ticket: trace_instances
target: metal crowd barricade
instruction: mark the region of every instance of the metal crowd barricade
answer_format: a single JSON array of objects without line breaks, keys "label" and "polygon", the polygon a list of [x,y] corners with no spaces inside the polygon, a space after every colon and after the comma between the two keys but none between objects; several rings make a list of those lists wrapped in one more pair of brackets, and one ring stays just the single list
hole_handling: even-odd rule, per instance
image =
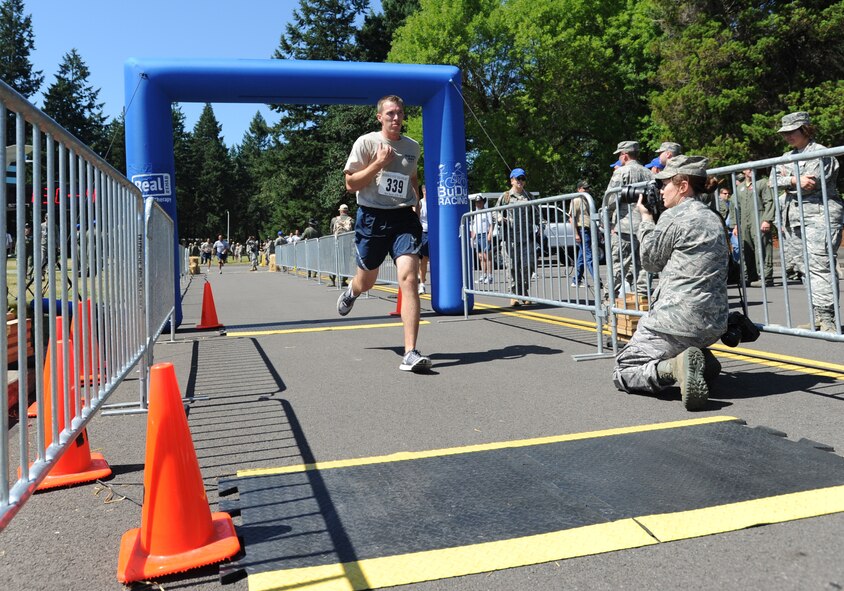
[{"label": "metal crowd barricade", "polygon": [[[354,231],[342,233],[337,236],[331,235],[309,240],[303,240],[276,247],[276,256],[284,270],[301,270],[315,274],[318,282],[322,283],[322,274],[335,275],[338,279],[338,286],[345,280],[351,280],[355,275],[357,267],[355,257]],[[378,285],[398,285],[397,268],[389,255],[379,268]],[[369,297],[368,293],[363,297]]]},{"label": "metal crowd barricade", "polygon": [[[844,146],[821,150],[755,161],[708,170],[708,174],[726,179],[726,184],[731,190],[737,216],[736,222],[740,272],[738,283],[744,301],[748,302],[744,278],[748,272],[746,259],[752,256],[760,282],[761,301],[749,303],[749,316],[763,331],[844,343],[841,330],[840,279],[837,267],[837,252],[842,240],[842,219],[830,219],[830,200],[842,201],[834,182],[838,172],[834,160],[844,154]],[[759,188],[761,179],[768,180],[768,196],[773,202],[774,218],[772,231],[777,232],[777,248],[773,250],[774,286],[767,285],[764,276],[765,238],[761,230],[763,211],[759,211],[759,203],[765,195],[760,195]],[[832,285],[832,304],[836,333],[817,331],[814,301],[822,280]],[[807,220],[804,214],[804,203],[821,204],[823,213],[823,230],[820,243],[814,238],[810,241],[806,231]],[[746,181],[739,176],[748,168],[751,172],[754,207],[749,211],[743,211],[736,197],[737,188]],[[814,160],[825,173],[816,178],[820,188],[810,193],[800,187],[804,171]],[[743,235],[741,219],[751,216],[752,235],[748,239]],[[790,262],[794,262],[803,280],[790,280],[787,273]],[[745,257],[744,242],[751,243],[754,252]],[[787,218],[790,205],[798,214],[797,220]],[[796,179],[796,188],[788,187],[791,175]],[[789,251],[794,253],[794,261],[788,261]],[[821,271],[814,270],[820,265]]]},{"label": "metal crowd barricade", "polygon": [[[511,300],[514,305],[534,303],[589,312],[595,317],[597,330],[595,355],[577,356],[581,359],[604,356],[602,334],[605,315],[600,302],[601,284],[599,269],[601,249],[598,237],[597,212],[591,195],[584,193],[573,193],[473,210],[462,216],[460,229],[462,264],[464,315],[468,317],[468,294]],[[575,263],[579,247],[570,218],[573,201],[575,209],[580,208],[580,213],[588,212],[590,220],[589,228],[579,227],[580,243],[585,244],[589,233],[593,267],[584,270],[582,282],[577,282]],[[483,252],[483,241],[476,238],[486,232],[489,251]]]},{"label": "metal crowd barricade", "polygon": [[[738,290],[747,306],[747,314],[762,331],[844,343],[841,330],[840,279],[837,267],[837,251],[842,241],[841,220],[831,219],[829,204],[831,199],[842,200],[834,188],[834,159],[844,154],[843,146],[811,152],[742,163],[708,170],[708,175],[717,179],[719,187],[727,187],[731,193],[731,204],[726,208],[720,205],[718,195],[710,196],[710,207],[726,218],[729,213],[731,228],[735,228],[736,277],[731,278],[729,291]],[[612,294],[608,307],[614,352],[618,350],[619,326],[628,337],[635,328],[635,318],[643,316],[649,308],[653,291],[659,283],[658,274],[648,276],[645,289],[641,291],[635,283],[639,273],[638,241],[632,231],[625,237],[634,246],[632,260],[625,274],[620,257],[608,256],[605,280],[608,294]],[[822,206],[823,218],[822,244],[812,244],[807,238],[804,209],[803,171],[810,161],[819,161],[824,174],[816,178],[818,186],[804,201]],[[818,331],[813,303],[818,286],[813,283],[826,280],[831,287],[835,332]],[[761,230],[766,199],[771,199],[774,216],[770,233],[776,232],[777,248],[772,247],[772,285],[765,280],[766,237]],[[622,187],[607,192],[601,212],[605,242],[610,243],[612,228],[608,205],[612,201],[617,202]],[[750,209],[740,204],[736,196],[738,188],[746,181],[743,174],[750,169],[751,192]],[[745,278],[755,270],[759,278],[759,291],[749,296]],[[790,280],[787,271],[789,263],[795,260],[803,280]],[[787,205],[796,206],[797,220],[789,219],[786,214]],[[742,220],[750,216],[751,235],[745,237]],[[785,188],[791,176],[796,177],[796,185],[787,195]],[[821,266],[822,272],[805,273],[813,264]],[[745,244],[751,244],[753,253],[746,253]],[[647,183],[636,183],[632,187],[642,187]],[[786,173],[779,172],[777,166],[783,166]],[[789,261],[789,250],[796,254]],[[623,278],[620,285],[616,285],[619,275]],[[746,268],[749,261],[754,269]]]},{"label": "metal crowd barricade", "polygon": [[[0,530],[10,521],[119,385],[152,346],[151,327],[160,333],[161,319],[173,306],[172,220],[160,220],[170,233],[145,240],[144,205],[139,189],[82,143],[4,83],[0,82],[0,137],[9,138],[12,131],[15,142],[0,153],[0,169],[14,162],[14,197],[10,198],[7,182],[0,184],[0,225],[17,238],[17,256],[13,259],[1,258],[0,291],[6,294],[7,306],[18,310],[17,366],[17,384],[9,377],[9,334],[0,335],[0,355],[8,361],[0,381]],[[171,284],[160,289],[163,301],[144,301],[145,270],[157,269],[154,281],[167,280]],[[26,419],[31,392],[35,395],[37,417],[33,425]],[[65,361],[63,375],[57,375],[59,345]],[[157,255],[148,247],[159,241],[168,254]],[[144,252],[157,258],[155,265],[144,264]],[[59,407],[64,407],[64,428],[59,432]],[[52,411],[48,417],[43,411],[48,398]],[[164,231],[153,221],[153,234]],[[45,391],[45,372],[52,387]],[[10,394],[17,397],[17,403],[10,407]],[[7,129],[12,114],[15,123]],[[13,220],[6,214],[14,210]]]},{"label": "metal crowd barricade", "polygon": [[[606,247],[605,289],[604,297],[611,331],[611,343],[615,354],[618,350],[618,339],[620,326],[626,336],[631,336],[639,319],[649,309],[652,291],[652,279],[649,275],[643,290],[640,285],[646,272],[642,269],[639,257],[638,226],[640,215],[635,211],[636,203],[624,203],[621,194],[626,186],[611,189],[605,193],[600,211],[601,226]],[[616,230],[614,218],[623,217],[628,214],[628,207],[634,212],[629,214],[632,222],[626,229]],[[648,182],[639,182],[627,186],[638,188],[644,188]]]}]

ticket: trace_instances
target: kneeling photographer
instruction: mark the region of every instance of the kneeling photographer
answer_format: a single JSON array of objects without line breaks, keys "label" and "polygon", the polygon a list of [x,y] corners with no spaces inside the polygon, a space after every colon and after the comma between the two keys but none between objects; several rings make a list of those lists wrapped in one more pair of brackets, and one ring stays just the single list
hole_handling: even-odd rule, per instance
[{"label": "kneeling photographer", "polygon": [[704,157],[680,155],[670,159],[656,178],[662,185],[656,198],[652,188],[648,208],[643,201],[649,195],[648,187],[640,191],[637,204],[642,220],[638,233],[642,266],[647,271],[660,273],[659,285],[654,293],[650,311],[642,317],[632,338],[617,356],[613,377],[616,387],[625,392],[656,393],[672,385],[679,385],[684,405],[689,410],[699,410],[707,404],[709,390],[707,382],[720,373],[720,364],[706,348],[718,340],[727,329],[728,307],[726,283],[727,265],[727,243],[721,219],[697,198],[705,191],[707,161]]}]

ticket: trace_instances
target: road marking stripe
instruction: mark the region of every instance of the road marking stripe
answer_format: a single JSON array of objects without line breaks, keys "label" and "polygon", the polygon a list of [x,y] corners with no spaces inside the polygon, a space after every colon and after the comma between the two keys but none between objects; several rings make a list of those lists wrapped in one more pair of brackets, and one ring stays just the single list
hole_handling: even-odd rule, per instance
[{"label": "road marking stripe", "polygon": [[323,470],[436,457],[501,449],[513,448],[620,435],[732,421],[739,420],[734,417],[725,416],[708,417],[645,425],[609,429],[580,433],[492,443],[412,452],[399,452],[387,455],[286,466],[282,467],[238,470],[237,477],[246,477],[305,472],[313,470]]},{"label": "road marking stripe", "polygon": [[352,563],[341,563],[268,572],[248,575],[248,587],[250,591],[265,591],[285,589],[316,591],[347,591],[380,588],[492,571],[650,545],[659,543],[631,519],[625,519],[614,522],[598,524],[543,534],[479,544],[360,560]]},{"label": "road marking stripe", "polygon": [[[402,327],[403,322],[389,322],[391,323],[371,324],[345,325],[338,325],[291,329],[286,329],[255,331],[231,331],[227,333],[227,337],[233,337],[256,336],[286,334],[307,333],[353,330],[364,329]],[[430,324],[430,321],[420,320],[420,325]]]}]

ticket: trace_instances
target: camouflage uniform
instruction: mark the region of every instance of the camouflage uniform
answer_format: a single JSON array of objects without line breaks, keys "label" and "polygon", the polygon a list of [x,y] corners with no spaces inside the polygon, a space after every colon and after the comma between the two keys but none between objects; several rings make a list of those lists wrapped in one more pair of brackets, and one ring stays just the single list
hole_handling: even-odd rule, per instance
[{"label": "camouflage uniform", "polygon": [[619,390],[656,393],[669,385],[661,381],[656,367],[660,361],[671,359],[690,347],[704,348],[715,342],[727,328],[728,305],[726,284],[727,262],[727,242],[720,217],[697,199],[688,198],[662,213],[656,225],[648,219],[642,220],[638,233],[641,246],[641,257],[644,270],[660,273],[660,282],[653,295],[653,307],[641,320],[632,338],[619,353],[613,375],[614,383]]},{"label": "camouflage uniform", "polygon": [[[639,255],[639,241],[637,235],[641,218],[635,204],[622,203],[616,199],[617,193],[605,195],[605,201],[615,233],[611,235],[611,252],[614,276],[614,288],[618,293],[621,289],[621,283],[623,279],[631,286],[635,286],[639,294],[647,294],[647,274],[642,268]],[[653,173],[644,167],[637,160],[631,160],[627,164],[616,169],[613,173],[606,192],[630,184],[653,180]],[[633,270],[634,266],[638,276],[634,282]]]},{"label": "camouflage uniform", "polygon": [[[742,248],[744,256],[745,272],[748,281],[755,281],[759,280],[758,268],[759,264],[757,253],[762,254],[764,280],[768,282],[773,280],[773,250],[771,232],[762,232],[760,228],[762,222],[768,222],[773,226],[774,218],[774,209],[773,196],[766,176],[761,178],[757,176],[755,190],[751,182],[753,178],[747,178],[738,184],[735,197],[737,202],[740,221],[738,225]],[[761,238],[761,248],[757,248],[757,230]]]},{"label": "camouflage uniform", "polygon": [[[823,204],[822,189],[825,178],[833,260],[836,256],[841,242],[844,219],[844,207],[837,189],[838,161],[833,156],[821,159],[800,161],[798,177],[797,163],[779,164],[772,173],[772,177],[776,177],[776,186],[785,193],[783,219],[789,225],[794,236],[793,242],[799,247],[805,241],[809,264],[808,277],[812,293],[812,304],[816,315],[828,315],[834,311],[834,303],[837,298],[838,275],[836,265],[829,266],[826,215]],[[791,176],[796,178],[812,177],[818,182],[815,191],[801,190],[803,227],[800,221],[801,209],[799,205],[796,187],[791,186]],[[789,154],[807,153],[826,149],[823,145],[812,141],[802,150],[792,150]],[[802,255],[801,251],[798,269],[802,271]]]},{"label": "camouflage uniform", "polygon": [[[526,208],[506,209],[500,212],[500,221],[502,232],[502,243],[506,245],[510,266],[509,273],[511,281],[511,293],[520,296],[529,296],[531,277],[534,270],[536,253],[535,225],[539,223],[540,218],[533,208]],[[532,197],[529,192],[517,193],[512,189],[500,196],[495,206],[499,206],[530,201]]]}]

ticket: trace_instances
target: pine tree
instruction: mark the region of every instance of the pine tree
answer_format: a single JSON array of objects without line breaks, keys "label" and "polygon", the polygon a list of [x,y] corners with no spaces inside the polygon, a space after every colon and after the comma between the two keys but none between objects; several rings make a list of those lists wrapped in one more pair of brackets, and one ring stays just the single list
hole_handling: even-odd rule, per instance
[{"label": "pine tree", "polygon": [[0,77],[3,81],[25,97],[29,98],[36,94],[42,85],[44,78],[41,71],[34,71],[30,59],[30,55],[35,46],[31,15],[24,15],[24,0],[3,0],[0,4]]},{"label": "pine tree", "polygon": [[54,83],[50,86],[45,94],[43,111],[50,116],[81,141],[102,155],[108,147],[104,129],[106,118],[103,112],[103,103],[98,103],[99,89],[94,89],[88,82],[90,71],[76,49],[72,49],[62,60]]},{"label": "pine tree", "polygon": [[[191,219],[180,220],[180,235],[189,236],[200,234],[214,237],[225,232],[225,211],[232,208],[234,204],[232,185],[233,169],[229,153],[221,137],[221,126],[215,116],[211,104],[206,104],[194,129],[188,145],[189,159],[195,183],[191,188],[194,206]],[[186,198],[183,193],[180,198]]]},{"label": "pine tree", "polygon": [[403,25],[407,17],[418,11],[420,7],[420,0],[382,0],[382,13],[370,12],[365,18],[363,25],[356,35],[358,60],[378,63],[386,61],[391,46],[394,32]]}]

